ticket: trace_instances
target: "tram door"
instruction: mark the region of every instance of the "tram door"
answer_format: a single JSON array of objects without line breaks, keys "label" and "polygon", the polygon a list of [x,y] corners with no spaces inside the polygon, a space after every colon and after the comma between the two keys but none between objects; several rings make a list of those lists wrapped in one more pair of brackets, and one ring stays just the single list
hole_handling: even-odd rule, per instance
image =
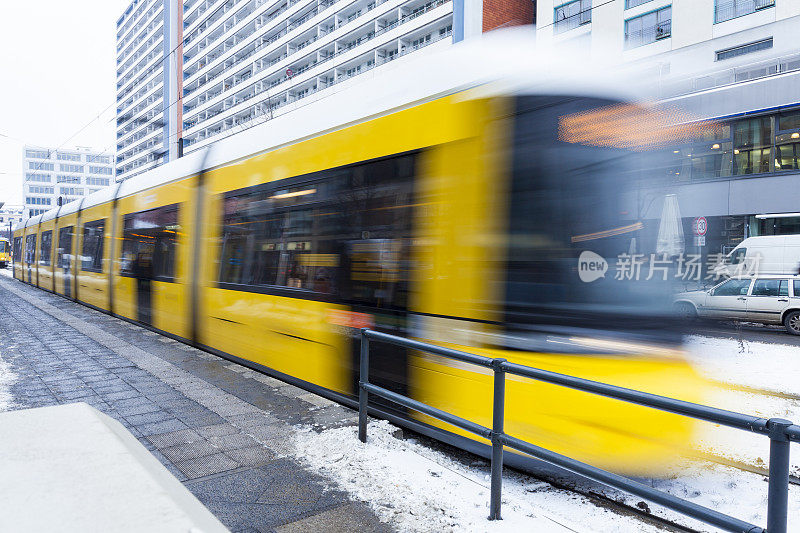
[{"label": "tram door", "polygon": [[154,245],[151,241],[140,242],[138,251],[133,266],[134,277],[136,278],[137,320],[142,323],[152,325],[152,290]]},{"label": "tram door", "polygon": [[26,236],[25,247],[25,261],[23,277],[25,272],[27,272],[27,282],[32,284],[34,282],[32,265],[35,265],[36,236],[35,234],[34,234]]},{"label": "tram door", "polygon": [[64,296],[71,298],[73,279],[72,269],[74,264],[72,253],[73,225],[59,229],[57,267],[63,272]]},{"label": "tram door", "polygon": [[158,282],[174,282],[174,262],[177,237],[180,230],[178,223],[178,203],[166,206],[125,215],[124,219],[121,275],[134,278],[134,299],[136,306],[136,319],[143,324],[153,325],[153,291],[158,289]]}]

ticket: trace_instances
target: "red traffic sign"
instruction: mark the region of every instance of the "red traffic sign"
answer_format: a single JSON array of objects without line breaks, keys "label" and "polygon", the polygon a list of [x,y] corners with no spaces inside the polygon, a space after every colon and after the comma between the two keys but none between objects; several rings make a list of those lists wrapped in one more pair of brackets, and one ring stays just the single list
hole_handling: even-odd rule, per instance
[{"label": "red traffic sign", "polygon": [[286,73],[289,78],[291,78],[292,77],[294,73],[292,69],[291,68],[287,68]]},{"label": "red traffic sign", "polygon": [[706,217],[696,217],[693,222],[693,228],[694,234],[698,236],[702,236],[706,235],[707,231],[707,221]]}]

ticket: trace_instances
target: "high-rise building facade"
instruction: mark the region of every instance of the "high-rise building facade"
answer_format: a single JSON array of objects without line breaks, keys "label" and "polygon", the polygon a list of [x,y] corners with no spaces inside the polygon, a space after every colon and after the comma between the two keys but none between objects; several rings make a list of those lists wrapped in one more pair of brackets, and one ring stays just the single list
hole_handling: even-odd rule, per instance
[{"label": "high-rise building facade", "polygon": [[117,22],[117,101],[116,140],[117,174],[123,178],[148,169],[177,156],[178,139],[175,130],[178,111],[178,78],[180,50],[175,41],[182,0],[134,0]]},{"label": "high-rise building facade", "polygon": [[800,0],[539,0],[537,18],[537,42],[553,54],[557,54],[560,46],[576,47],[590,53],[616,56],[663,102],[676,105],[694,119],[710,119],[721,125],[713,138],[707,135],[668,151],[675,156],[670,178],[662,187],[641,191],[637,215],[644,219],[657,219],[661,213],[665,193],[677,193],[686,236],[693,237],[692,222],[695,217],[706,217],[709,233],[695,240],[704,253],[725,253],[746,236],[800,233],[800,187],[800,65]]},{"label": "high-rise building facade", "polygon": [[86,148],[79,148],[70,150],[62,149],[57,150],[25,145],[23,149],[23,184],[24,218],[38,215],[58,205],[59,196],[64,204],[110,186],[115,182],[114,159],[113,154],[92,151]]},{"label": "high-rise building facade", "polygon": [[544,46],[568,43],[590,50],[599,50],[606,55],[617,55],[625,62],[644,62],[662,66],[654,75],[664,83],[662,90],[663,96],[670,96],[752,78],[756,73],[745,73],[741,68],[775,59],[771,69],[765,65],[765,72],[774,73],[788,65],[778,65],[779,58],[797,55],[800,50],[796,37],[800,3],[795,0],[610,0],[539,0],[537,7],[537,41]]},{"label": "high-rise building facade", "polygon": [[118,176],[123,179],[239,131],[347,87],[367,75],[379,76],[381,67],[422,50],[433,50],[482,31],[511,24],[532,23],[535,4],[528,0],[135,0],[118,23]]}]

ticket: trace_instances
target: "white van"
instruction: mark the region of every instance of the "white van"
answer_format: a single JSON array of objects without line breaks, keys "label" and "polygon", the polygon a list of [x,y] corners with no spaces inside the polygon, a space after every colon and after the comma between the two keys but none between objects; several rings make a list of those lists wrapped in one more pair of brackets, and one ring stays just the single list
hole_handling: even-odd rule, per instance
[{"label": "white van", "polygon": [[780,236],[760,236],[746,238],[726,256],[724,263],[717,265],[714,269],[715,274],[727,277],[749,274],[775,274],[794,275],[800,273],[800,235],[784,235]]}]

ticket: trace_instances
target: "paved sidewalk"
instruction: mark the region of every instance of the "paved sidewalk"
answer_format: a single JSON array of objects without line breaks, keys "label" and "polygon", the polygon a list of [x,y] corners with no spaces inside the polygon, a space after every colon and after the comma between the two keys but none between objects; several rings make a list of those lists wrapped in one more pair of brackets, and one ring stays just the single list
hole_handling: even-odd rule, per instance
[{"label": "paved sidewalk", "polygon": [[363,502],[356,502],[292,458],[292,435],[302,426],[323,429],[356,423],[354,412],[297,388],[157,334],[2,276],[0,280],[0,356],[13,367],[18,379],[11,389],[15,409],[84,401],[120,421],[233,532],[338,531],[390,531]]}]

